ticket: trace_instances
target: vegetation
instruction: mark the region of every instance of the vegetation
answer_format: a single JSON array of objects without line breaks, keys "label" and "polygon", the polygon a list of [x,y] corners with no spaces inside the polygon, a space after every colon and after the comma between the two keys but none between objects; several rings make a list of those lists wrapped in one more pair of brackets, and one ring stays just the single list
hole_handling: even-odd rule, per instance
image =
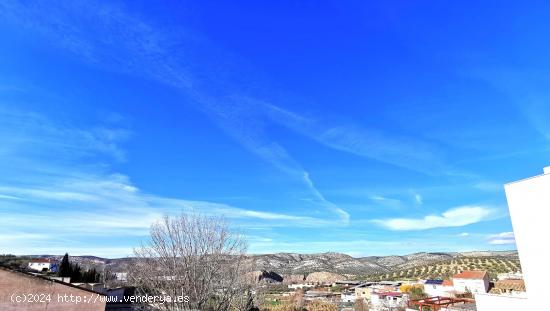
[{"label": "vegetation", "polygon": [[222,218],[183,213],[177,216],[166,216],[160,221],[151,226],[150,240],[134,251],[136,258],[128,276],[132,285],[136,286],[140,294],[145,294],[162,296],[167,294],[178,295],[185,293],[188,298],[184,301],[172,300],[159,305],[159,310],[215,310],[219,311],[230,310],[249,310],[253,307],[252,282],[247,280],[246,275],[252,271],[250,266],[245,264],[246,244],[243,236],[231,230],[227,222]]},{"label": "vegetation", "polygon": [[338,307],[334,304],[329,302],[319,300],[315,300],[305,303],[298,298],[288,299],[283,301],[279,301],[275,303],[267,303],[262,306],[261,310],[264,311],[337,311]]},{"label": "vegetation", "polygon": [[495,280],[498,273],[504,273],[521,271],[521,267],[518,259],[505,258],[501,257],[460,257],[452,259],[409,268],[378,274],[370,275],[362,278],[376,281],[385,280],[405,280],[409,279],[413,280],[420,279],[448,279],[460,271],[469,270],[483,270],[489,273],[490,279]]},{"label": "vegetation", "polygon": [[427,295],[425,294],[423,285],[417,284],[410,285],[406,284],[400,287],[400,291],[408,294],[410,299],[412,300],[416,300],[421,299],[427,297]]},{"label": "vegetation", "polygon": [[82,282],[85,283],[96,283],[100,282],[101,278],[101,273],[97,272],[95,268],[88,269],[83,271],[81,267],[77,264],[70,263],[68,254],[66,253],[63,258],[58,269],[57,276],[62,277],[70,277],[72,283],[78,283]]},{"label": "vegetation", "polygon": [[17,256],[9,254],[0,254],[0,266],[6,267],[12,269],[17,269],[27,265],[30,259],[30,257],[21,256]]},{"label": "vegetation", "polygon": [[71,275],[71,270],[68,253],[66,253],[63,257],[59,267],[58,270],[58,276],[63,277],[70,277]]}]

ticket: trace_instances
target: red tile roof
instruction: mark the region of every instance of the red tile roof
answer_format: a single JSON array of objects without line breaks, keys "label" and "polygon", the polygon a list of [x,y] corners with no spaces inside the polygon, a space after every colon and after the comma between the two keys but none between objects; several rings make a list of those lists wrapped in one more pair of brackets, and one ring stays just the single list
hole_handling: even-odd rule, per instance
[{"label": "red tile roof", "polygon": [[30,260],[31,263],[50,263],[50,259],[42,258],[38,258]]},{"label": "red tile roof", "polygon": [[453,276],[453,278],[468,279],[484,279],[485,276],[487,276],[487,272],[485,271],[464,271],[460,273]]},{"label": "red tile roof", "polygon": [[453,286],[453,281],[451,280],[444,280],[442,284],[444,286]]}]

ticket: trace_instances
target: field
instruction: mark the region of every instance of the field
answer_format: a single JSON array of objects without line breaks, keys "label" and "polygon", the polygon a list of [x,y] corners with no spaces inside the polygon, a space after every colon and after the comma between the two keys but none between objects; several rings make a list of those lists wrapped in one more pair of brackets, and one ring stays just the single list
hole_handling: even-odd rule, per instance
[{"label": "field", "polygon": [[420,279],[447,279],[458,272],[466,270],[484,270],[488,272],[491,280],[494,280],[499,273],[516,272],[522,270],[518,259],[499,257],[459,257],[453,259],[421,265],[409,268],[382,273],[369,275],[363,278],[371,280],[405,280],[409,279],[413,280]]}]

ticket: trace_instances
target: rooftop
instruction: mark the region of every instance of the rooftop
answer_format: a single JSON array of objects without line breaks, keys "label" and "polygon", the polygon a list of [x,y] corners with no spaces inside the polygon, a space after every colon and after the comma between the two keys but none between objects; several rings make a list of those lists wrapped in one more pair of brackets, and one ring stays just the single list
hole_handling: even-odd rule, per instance
[{"label": "rooftop", "polygon": [[37,259],[33,259],[28,262],[32,263],[48,263],[53,262],[49,259],[45,258],[35,258]]},{"label": "rooftop", "polygon": [[487,276],[487,272],[485,271],[464,271],[462,272],[457,274],[452,277],[455,279],[483,279]]},{"label": "rooftop", "polygon": [[443,284],[444,281],[443,280],[435,279],[433,280],[426,280],[424,284],[433,285],[439,285]]},{"label": "rooftop", "polygon": [[452,280],[444,280],[442,284],[444,286],[452,286],[454,285]]},{"label": "rooftop", "polygon": [[525,284],[523,280],[515,280],[512,279],[508,280],[500,280],[495,283],[495,285],[491,291],[493,293],[499,293],[501,289],[502,290],[509,290],[525,292],[526,291]]}]

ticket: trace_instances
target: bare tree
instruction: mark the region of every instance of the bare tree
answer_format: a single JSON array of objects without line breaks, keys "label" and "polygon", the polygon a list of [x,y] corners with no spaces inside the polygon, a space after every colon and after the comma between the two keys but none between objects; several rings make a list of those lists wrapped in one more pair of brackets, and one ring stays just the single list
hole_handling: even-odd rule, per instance
[{"label": "bare tree", "polygon": [[129,279],[138,289],[141,295],[165,297],[164,301],[149,302],[148,306],[154,309],[163,310],[249,310],[252,306],[251,284],[243,277],[251,270],[245,263],[246,243],[242,236],[229,229],[228,223],[222,218],[203,216],[195,214],[183,214],[174,217],[166,216],[160,221],[151,226],[149,241],[133,251],[137,259],[132,266]]}]

